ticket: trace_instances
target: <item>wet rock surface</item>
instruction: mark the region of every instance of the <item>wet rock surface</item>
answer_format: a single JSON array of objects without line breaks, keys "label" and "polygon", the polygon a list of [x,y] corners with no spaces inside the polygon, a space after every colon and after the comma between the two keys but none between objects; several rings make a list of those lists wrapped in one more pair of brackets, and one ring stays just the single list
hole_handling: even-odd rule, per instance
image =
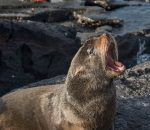
[{"label": "wet rock surface", "polygon": [[150,61],[148,62],[146,62],[142,64],[137,65],[129,69],[127,69],[123,76],[121,76],[115,80],[116,86],[118,90],[118,95],[121,95],[122,98],[126,98],[139,97],[146,96],[150,95]]},{"label": "wet rock surface", "polygon": [[150,128],[149,122],[150,118],[150,62],[146,62],[146,63],[135,66],[132,68],[127,70],[125,74],[116,80],[115,83],[117,88],[118,98],[118,108],[116,121],[116,125],[115,125],[117,130],[149,130]]},{"label": "wet rock surface", "polygon": [[150,38],[149,33],[150,35],[150,30],[148,29],[144,29],[138,32],[127,33],[124,35],[119,36],[118,34],[116,37],[116,39],[118,43],[119,53],[119,59],[125,64],[127,68],[129,68],[137,64],[142,63],[146,61],[150,60],[150,48],[149,44]]},{"label": "wet rock surface", "polygon": [[116,118],[115,127],[116,130],[149,130],[150,128],[149,122],[150,118],[150,96],[145,96],[138,98],[134,98],[123,100],[125,99],[120,99],[118,105],[118,109]]},{"label": "wet rock surface", "polygon": [[147,63],[142,63],[144,64],[137,65],[127,70],[123,76],[121,76],[115,80],[116,88],[117,88],[118,100],[118,108],[116,121],[116,125],[115,125],[117,130],[149,130],[150,128],[149,122],[150,118],[150,62],[145,62]]}]

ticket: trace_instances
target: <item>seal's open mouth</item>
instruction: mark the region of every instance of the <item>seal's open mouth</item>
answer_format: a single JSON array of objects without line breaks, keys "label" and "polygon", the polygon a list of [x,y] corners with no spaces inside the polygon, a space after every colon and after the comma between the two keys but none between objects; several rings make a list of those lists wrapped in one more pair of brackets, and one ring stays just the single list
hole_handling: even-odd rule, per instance
[{"label": "seal's open mouth", "polygon": [[106,53],[106,65],[107,69],[112,70],[110,71],[114,71],[120,73],[124,72],[125,68],[125,67],[121,62],[117,61],[117,59],[115,57],[114,52],[113,52],[115,48],[114,49],[114,45],[111,44],[109,47],[107,52]]},{"label": "seal's open mouth", "polygon": [[113,73],[113,75],[119,75],[123,73],[125,69],[125,67],[122,63],[118,61],[118,53],[117,44],[114,38],[109,34],[105,33],[103,34],[99,37],[97,39],[95,46],[96,49],[99,50],[99,51],[101,55],[104,66],[105,66],[104,69],[110,73]]}]

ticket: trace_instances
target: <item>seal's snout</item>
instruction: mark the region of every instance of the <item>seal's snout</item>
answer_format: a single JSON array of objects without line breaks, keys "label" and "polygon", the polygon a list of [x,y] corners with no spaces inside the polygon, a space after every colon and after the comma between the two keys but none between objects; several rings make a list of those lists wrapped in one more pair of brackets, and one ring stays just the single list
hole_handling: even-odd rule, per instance
[{"label": "seal's snout", "polygon": [[108,44],[110,40],[109,35],[106,33],[102,34],[99,38],[99,42],[102,44]]},{"label": "seal's snout", "polygon": [[105,54],[109,45],[110,45],[110,38],[108,34],[106,33],[104,33],[98,37],[97,38],[95,45],[95,47],[98,51],[99,50],[100,53]]},{"label": "seal's snout", "polygon": [[[96,48],[99,48],[100,51],[103,51],[105,54],[106,50],[112,44],[113,47],[113,43],[110,37],[110,35],[106,33],[104,33],[97,38],[95,46]],[[105,52],[104,51],[105,51]]]},{"label": "seal's snout", "polygon": [[95,43],[95,47],[97,51],[98,55],[99,53],[102,58],[102,60],[105,65],[105,70],[108,71],[110,72],[108,73],[113,73],[113,75],[119,75],[123,73],[125,69],[125,67],[122,63],[118,61],[117,54],[118,56],[117,52],[118,53],[116,41],[114,39],[109,33],[104,33],[98,37],[97,38]]}]

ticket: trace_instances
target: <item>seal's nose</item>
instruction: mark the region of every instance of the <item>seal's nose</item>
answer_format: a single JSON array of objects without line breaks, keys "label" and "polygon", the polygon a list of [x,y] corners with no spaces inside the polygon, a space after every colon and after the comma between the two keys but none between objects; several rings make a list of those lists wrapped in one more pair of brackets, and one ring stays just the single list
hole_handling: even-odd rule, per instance
[{"label": "seal's nose", "polygon": [[109,34],[105,33],[104,33],[98,37],[97,38],[95,44],[96,45],[94,47],[98,50],[100,50],[98,51],[102,53],[105,54],[110,43],[110,39]]},{"label": "seal's nose", "polygon": [[101,44],[109,44],[110,38],[109,40],[109,35],[107,33],[103,33],[99,38],[100,45]]}]

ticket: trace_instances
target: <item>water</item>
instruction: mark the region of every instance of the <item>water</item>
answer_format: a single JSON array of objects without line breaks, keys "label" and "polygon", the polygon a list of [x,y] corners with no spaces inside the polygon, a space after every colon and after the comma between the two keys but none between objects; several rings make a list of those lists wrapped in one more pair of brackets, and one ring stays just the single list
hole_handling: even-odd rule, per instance
[{"label": "water", "polygon": [[131,32],[135,32],[139,30],[150,28],[150,6],[148,3],[147,5],[141,6],[130,6],[118,9],[111,11],[106,11],[108,12],[103,11],[99,8],[92,7],[94,8],[94,9],[87,12],[86,15],[87,16],[94,19],[109,18],[109,19],[114,18],[122,19],[124,21],[123,26],[124,27],[117,29],[119,28],[113,28],[113,33],[120,35],[127,34],[125,33]]},{"label": "water", "polygon": [[146,42],[145,40],[141,41],[143,40],[139,39],[139,51],[137,53],[137,58],[136,56],[137,62],[137,64],[144,63],[146,61],[150,60],[150,54],[144,54],[145,49],[146,50],[145,46]]},{"label": "water", "polygon": [[65,0],[51,0],[51,3],[63,2]]}]

